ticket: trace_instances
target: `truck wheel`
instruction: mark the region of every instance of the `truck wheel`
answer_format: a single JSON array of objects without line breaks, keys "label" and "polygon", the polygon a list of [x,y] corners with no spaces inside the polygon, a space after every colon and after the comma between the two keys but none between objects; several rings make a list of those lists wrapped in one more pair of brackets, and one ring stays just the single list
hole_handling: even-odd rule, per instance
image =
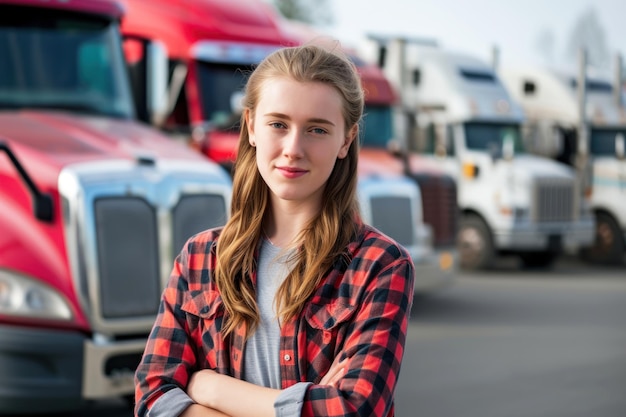
[{"label": "truck wheel", "polygon": [[583,250],[583,257],[590,262],[601,264],[609,264],[613,265],[622,264],[625,250],[625,245],[620,228],[616,221],[609,215],[605,213],[598,213],[596,216],[596,232],[594,244],[589,248]]},{"label": "truck wheel", "polygon": [[494,258],[494,247],[492,237],[489,228],[481,218],[475,215],[468,215],[461,218],[457,242],[460,267],[464,269],[471,270],[487,269],[492,265]]},{"label": "truck wheel", "polygon": [[554,252],[527,252],[519,254],[524,268],[546,268],[552,266],[559,255],[558,253]]}]

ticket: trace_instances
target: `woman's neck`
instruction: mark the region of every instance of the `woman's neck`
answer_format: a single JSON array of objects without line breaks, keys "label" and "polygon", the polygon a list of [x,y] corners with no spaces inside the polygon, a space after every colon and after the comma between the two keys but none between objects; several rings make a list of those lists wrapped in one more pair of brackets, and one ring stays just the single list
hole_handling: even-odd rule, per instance
[{"label": "woman's neck", "polygon": [[279,247],[285,247],[294,243],[303,229],[307,226],[312,218],[311,214],[305,211],[272,210],[271,214],[263,224],[263,233],[266,239],[273,245]]}]

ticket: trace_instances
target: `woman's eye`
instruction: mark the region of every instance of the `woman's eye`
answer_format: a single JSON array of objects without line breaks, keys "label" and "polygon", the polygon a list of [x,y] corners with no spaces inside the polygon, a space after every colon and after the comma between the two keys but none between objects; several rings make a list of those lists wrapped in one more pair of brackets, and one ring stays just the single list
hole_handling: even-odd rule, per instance
[{"label": "woman's eye", "polygon": [[320,128],[314,128],[310,130],[313,132],[313,133],[322,135],[327,133],[328,132],[324,129]]},{"label": "woman's eye", "polygon": [[279,129],[284,128],[285,128],[285,125],[283,123],[277,122],[273,122],[269,124],[270,127]]}]

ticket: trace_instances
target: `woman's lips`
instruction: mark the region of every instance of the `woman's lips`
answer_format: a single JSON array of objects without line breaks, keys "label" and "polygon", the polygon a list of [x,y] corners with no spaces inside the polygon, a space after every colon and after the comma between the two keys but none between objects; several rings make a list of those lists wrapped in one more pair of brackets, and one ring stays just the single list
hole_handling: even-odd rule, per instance
[{"label": "woman's lips", "polygon": [[277,167],[277,168],[281,174],[287,178],[291,179],[300,177],[307,173],[307,170],[299,168],[293,167]]}]

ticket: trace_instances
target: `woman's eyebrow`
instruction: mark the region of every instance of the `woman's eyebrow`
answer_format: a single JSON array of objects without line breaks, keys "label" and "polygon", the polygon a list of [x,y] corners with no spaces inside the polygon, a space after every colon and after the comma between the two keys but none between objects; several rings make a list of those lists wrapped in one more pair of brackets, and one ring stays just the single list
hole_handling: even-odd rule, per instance
[{"label": "woman's eyebrow", "polygon": [[[334,126],[336,125],[332,122],[326,119],[320,118],[311,118],[307,120],[307,122],[320,124],[324,124]],[[291,120],[291,118],[287,115],[282,113],[276,112],[272,112],[264,114],[264,117],[274,117],[283,119],[287,120]]]}]

